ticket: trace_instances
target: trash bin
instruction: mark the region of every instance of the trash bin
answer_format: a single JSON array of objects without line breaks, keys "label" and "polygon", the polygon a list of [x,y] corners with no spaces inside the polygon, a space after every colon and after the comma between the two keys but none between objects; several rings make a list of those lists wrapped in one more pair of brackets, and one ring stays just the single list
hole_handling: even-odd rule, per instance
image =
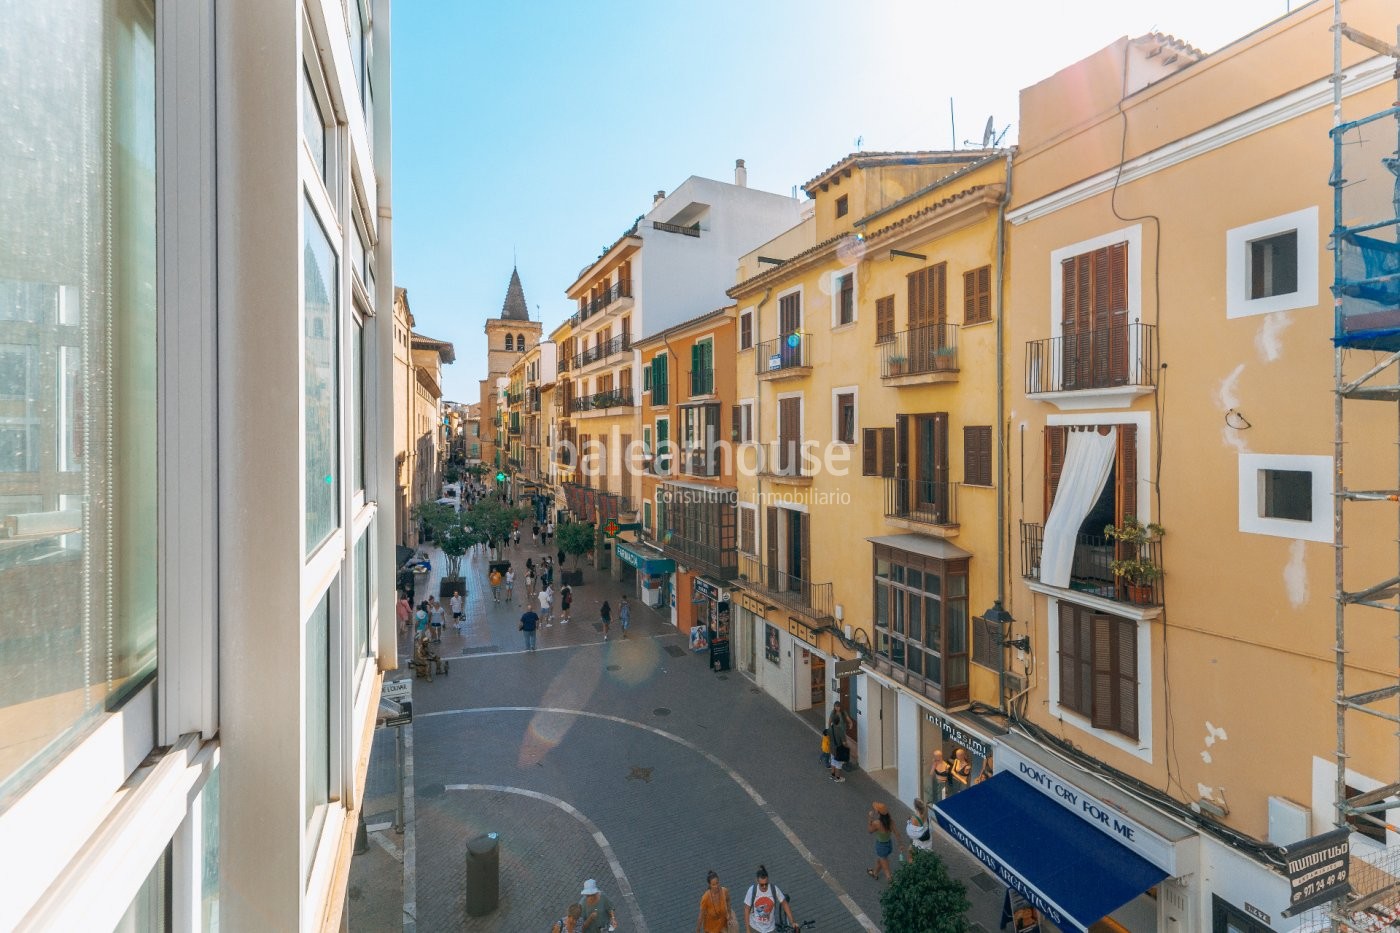
[{"label": "trash bin", "polygon": [[468,916],[478,917],[487,915],[497,909],[499,896],[499,866],[498,833],[491,832],[473,839],[467,843],[465,907]]}]

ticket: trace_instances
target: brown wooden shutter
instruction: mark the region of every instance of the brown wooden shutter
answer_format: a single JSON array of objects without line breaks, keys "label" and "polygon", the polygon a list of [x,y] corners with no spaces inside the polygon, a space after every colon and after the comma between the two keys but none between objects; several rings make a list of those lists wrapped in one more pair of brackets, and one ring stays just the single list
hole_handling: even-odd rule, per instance
[{"label": "brown wooden shutter", "polygon": [[987,486],[992,485],[991,426],[964,426],[964,484]]},{"label": "brown wooden shutter", "polygon": [[1115,630],[1115,620],[1108,615],[1092,614],[1092,629],[1093,689],[1091,723],[1094,728],[1115,729],[1117,725],[1116,707],[1117,693],[1117,655],[1114,650]]},{"label": "brown wooden shutter", "polygon": [[926,290],[926,279],[921,270],[907,275],[908,294],[907,311],[907,329],[911,330],[924,324],[924,314]]},{"label": "brown wooden shutter", "polygon": [[739,509],[740,517],[740,548],[743,552],[753,554],[755,547],[755,511],[750,508],[743,508]]},{"label": "brown wooden shutter", "polygon": [[947,323],[947,262],[938,264],[932,268],[931,297],[933,305],[932,312],[933,319],[931,323],[943,324]]},{"label": "brown wooden shutter", "polygon": [[1075,634],[1075,614],[1071,605],[1062,601],[1058,604],[1059,628],[1060,705],[1073,710],[1077,708],[1076,702],[1079,692],[1077,679],[1078,667],[1078,659]]},{"label": "brown wooden shutter", "polygon": [[991,267],[988,265],[964,272],[964,324],[985,322],[991,319],[991,304],[990,285]]},{"label": "brown wooden shutter", "polygon": [[1115,522],[1121,526],[1126,518],[1138,516],[1137,493],[1137,462],[1136,425],[1117,425],[1117,441],[1115,487]]},{"label": "brown wooden shutter", "polygon": [[1044,506],[1046,518],[1048,518],[1056,492],[1064,460],[1068,437],[1068,428],[1063,426],[1047,426],[1045,430],[1045,447],[1046,455],[1045,478],[1045,499]]},{"label": "brown wooden shutter", "polygon": [[883,477],[891,477],[895,476],[896,451],[895,428],[880,428],[880,469],[879,474]]},{"label": "brown wooden shutter", "polygon": [[872,428],[864,428],[862,432],[862,476],[879,476],[878,448],[879,430]]},{"label": "brown wooden shutter", "polygon": [[876,308],[877,342],[885,342],[892,339],[895,331],[894,322],[894,295],[877,298]]},{"label": "brown wooden shutter", "polygon": [[777,590],[778,554],[778,508],[774,506],[768,506],[766,516],[765,541],[766,585],[769,590]]},{"label": "brown wooden shutter", "polygon": [[731,406],[731,442],[738,443],[742,440],[742,421],[743,411],[742,406],[738,405]]},{"label": "brown wooden shutter", "polygon": [[1137,673],[1137,646],[1136,642],[1137,626],[1132,620],[1114,619],[1116,639],[1115,649],[1116,671],[1116,681],[1115,685],[1117,704],[1116,730],[1134,739],[1138,738]]},{"label": "brown wooden shutter", "polygon": [[808,586],[811,580],[810,565],[810,542],[811,538],[810,513],[799,512],[799,527],[800,569],[799,576],[804,583],[803,588],[804,596],[808,591]]},{"label": "brown wooden shutter", "polygon": [[989,635],[989,629],[987,620],[980,617],[973,617],[973,644],[972,661],[987,666],[994,666]]},{"label": "brown wooden shutter", "polygon": [[950,518],[949,507],[951,492],[949,485],[948,416],[947,412],[939,412],[932,415],[934,454],[932,498],[935,506],[935,511],[940,520],[945,521]]},{"label": "brown wooden shutter", "polygon": [[1112,244],[1104,250],[1103,262],[1105,266],[1106,292],[1103,302],[1107,305],[1106,326],[1108,369],[1108,385],[1118,386],[1128,384],[1130,374],[1127,293],[1127,243]]}]

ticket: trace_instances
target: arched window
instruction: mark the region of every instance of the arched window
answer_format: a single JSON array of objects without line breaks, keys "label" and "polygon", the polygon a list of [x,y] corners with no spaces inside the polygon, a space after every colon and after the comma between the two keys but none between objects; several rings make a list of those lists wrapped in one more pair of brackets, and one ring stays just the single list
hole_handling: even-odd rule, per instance
[{"label": "arched window", "polygon": [[513,335],[508,333],[505,336],[505,349],[509,351],[514,349]]},{"label": "arched window", "polygon": [[525,340],[525,334],[516,334],[516,349],[519,351],[526,349]]}]

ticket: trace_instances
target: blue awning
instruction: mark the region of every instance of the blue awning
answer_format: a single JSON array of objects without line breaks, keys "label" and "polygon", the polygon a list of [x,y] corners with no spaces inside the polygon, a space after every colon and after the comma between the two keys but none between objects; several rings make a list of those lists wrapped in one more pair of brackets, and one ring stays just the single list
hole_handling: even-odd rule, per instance
[{"label": "blue awning", "polygon": [[627,543],[619,542],[615,546],[617,556],[625,563],[648,575],[662,575],[675,572],[676,566],[674,560]]},{"label": "blue awning", "polygon": [[1001,879],[1061,928],[1083,930],[1163,880],[1168,874],[1007,771],[935,804],[937,823]]}]

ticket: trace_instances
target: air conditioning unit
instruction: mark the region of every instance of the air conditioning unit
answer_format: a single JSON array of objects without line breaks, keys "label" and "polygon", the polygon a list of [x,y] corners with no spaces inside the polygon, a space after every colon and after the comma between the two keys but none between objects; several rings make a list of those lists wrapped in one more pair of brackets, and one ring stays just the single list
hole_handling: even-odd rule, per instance
[{"label": "air conditioning unit", "polygon": [[1276,845],[1288,845],[1310,837],[1310,810],[1283,797],[1271,796],[1268,799],[1268,841]]}]

